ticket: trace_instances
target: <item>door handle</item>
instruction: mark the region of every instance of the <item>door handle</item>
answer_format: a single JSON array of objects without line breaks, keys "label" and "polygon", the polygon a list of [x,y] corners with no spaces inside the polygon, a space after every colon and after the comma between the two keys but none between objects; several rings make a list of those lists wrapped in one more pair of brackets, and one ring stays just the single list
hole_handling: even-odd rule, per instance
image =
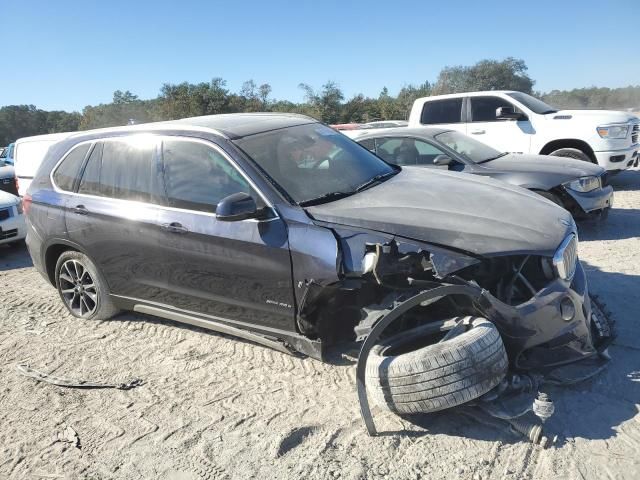
[{"label": "door handle", "polygon": [[83,205],[78,205],[72,209],[75,214],[83,215],[87,215],[89,212],[87,208]]},{"label": "door handle", "polygon": [[181,234],[189,232],[188,231],[188,229],[183,226],[178,222],[171,222],[173,223],[162,224],[161,227],[162,228],[167,231],[171,233],[177,233]]},{"label": "door handle", "polygon": [[487,133],[486,132],[486,131],[482,129],[479,129],[471,131],[471,134],[478,135]]}]

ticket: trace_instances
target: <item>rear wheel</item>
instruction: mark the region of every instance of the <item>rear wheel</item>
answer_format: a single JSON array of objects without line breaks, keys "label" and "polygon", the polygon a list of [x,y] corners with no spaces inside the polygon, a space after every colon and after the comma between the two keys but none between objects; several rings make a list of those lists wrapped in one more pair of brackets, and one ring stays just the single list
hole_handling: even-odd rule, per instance
[{"label": "rear wheel", "polygon": [[76,251],[65,251],[60,256],[56,265],[55,276],[56,284],[60,297],[71,314],[78,318],[102,320],[108,319],[117,314],[119,310],[113,303],[109,295],[107,285],[94,263],[85,255]]},{"label": "rear wheel", "polygon": [[437,342],[425,346],[438,330],[437,324],[429,324],[391,336],[372,348],[367,364],[367,385],[376,404],[398,413],[427,413],[450,408],[467,402],[479,397],[499,384],[506,374],[508,367],[508,358],[500,335],[493,323],[481,317],[465,317],[453,330]]},{"label": "rear wheel", "polygon": [[582,151],[578,149],[572,148],[562,148],[549,153],[549,155],[570,158],[588,162],[593,163],[593,162],[589,155]]}]

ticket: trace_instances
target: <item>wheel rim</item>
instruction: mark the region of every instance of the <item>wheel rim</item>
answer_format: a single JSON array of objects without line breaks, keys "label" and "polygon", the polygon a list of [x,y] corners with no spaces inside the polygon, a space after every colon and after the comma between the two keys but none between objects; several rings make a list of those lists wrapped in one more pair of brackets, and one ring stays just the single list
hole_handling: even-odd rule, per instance
[{"label": "wheel rim", "polygon": [[90,317],[96,310],[98,296],[94,280],[88,270],[83,264],[76,260],[68,260],[62,264],[58,275],[60,292],[68,309],[75,315],[81,317]]}]

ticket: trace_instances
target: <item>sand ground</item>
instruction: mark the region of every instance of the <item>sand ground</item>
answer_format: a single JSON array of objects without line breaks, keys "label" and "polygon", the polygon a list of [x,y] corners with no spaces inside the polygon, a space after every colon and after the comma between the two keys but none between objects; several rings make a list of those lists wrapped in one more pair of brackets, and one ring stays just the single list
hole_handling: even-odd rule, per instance
[{"label": "sand ground", "polygon": [[[249,479],[339,478],[440,479],[556,478],[579,479],[640,479],[640,171],[628,171],[614,178],[615,206],[605,225],[581,227],[580,255],[588,275],[591,291],[598,295],[615,319],[619,336],[610,349],[612,360],[609,368],[590,382],[553,391],[556,412],[547,429],[561,437],[558,447],[546,449],[533,445],[498,425],[481,423],[455,412],[404,419],[377,410],[375,419],[383,435],[370,439],[360,419],[355,389],[354,364],[346,360],[335,366],[289,356],[247,342],[135,314],[125,314],[106,322],[83,322],[66,314],[55,291],[34,271],[25,248],[0,248],[0,478]],[[58,387],[18,375],[15,367],[21,362],[60,376],[115,383],[142,377],[144,386],[130,390],[84,390]]]}]

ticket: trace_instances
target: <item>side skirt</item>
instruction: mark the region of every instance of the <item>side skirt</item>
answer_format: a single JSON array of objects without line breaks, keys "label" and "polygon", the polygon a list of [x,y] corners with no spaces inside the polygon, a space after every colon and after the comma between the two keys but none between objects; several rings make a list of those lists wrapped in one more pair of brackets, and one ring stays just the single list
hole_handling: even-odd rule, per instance
[{"label": "side skirt", "polygon": [[[154,305],[134,299],[112,295],[115,301],[125,309],[166,319],[245,339],[287,354],[301,353],[312,358],[323,361],[322,341],[309,339],[296,333],[270,328],[260,331],[261,326],[250,329],[240,322],[216,317],[212,317],[187,311],[178,310],[158,304]],[[241,325],[241,327],[230,325],[230,323]]]}]

